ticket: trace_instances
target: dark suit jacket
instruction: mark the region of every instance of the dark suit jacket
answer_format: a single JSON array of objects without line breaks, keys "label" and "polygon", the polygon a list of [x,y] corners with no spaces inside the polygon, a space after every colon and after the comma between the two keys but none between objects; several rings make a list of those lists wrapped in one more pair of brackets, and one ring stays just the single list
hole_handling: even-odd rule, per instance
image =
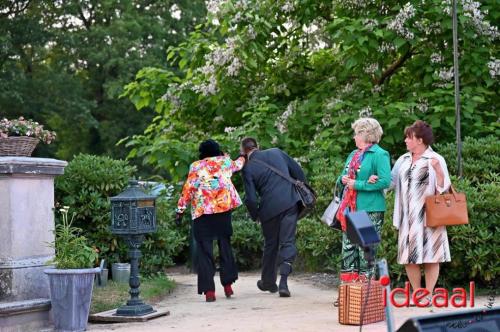
[{"label": "dark suit jacket", "polygon": [[299,164],[279,148],[272,148],[267,150],[253,152],[242,170],[242,174],[245,190],[245,197],[244,202],[253,220],[259,219],[263,222],[272,218],[290,208],[301,199],[291,183],[265,166],[255,161],[254,159],[259,159],[276,168],[285,174],[289,174],[293,178],[306,182],[304,173]]}]

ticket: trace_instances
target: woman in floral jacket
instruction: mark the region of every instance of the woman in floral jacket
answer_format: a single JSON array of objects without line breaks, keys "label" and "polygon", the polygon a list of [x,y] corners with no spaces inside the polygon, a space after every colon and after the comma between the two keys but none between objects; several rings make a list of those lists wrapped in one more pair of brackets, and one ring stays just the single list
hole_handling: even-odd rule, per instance
[{"label": "woman in floral jacket", "polygon": [[205,294],[207,302],[212,302],[216,300],[214,279],[215,271],[215,263],[213,255],[213,240],[217,239],[219,248],[221,269],[220,270],[220,277],[226,297],[230,297],[234,293],[231,286],[238,278],[238,273],[231,246],[230,239],[233,232],[231,222],[231,211],[242,204],[241,200],[231,180],[232,174],[242,169],[246,158],[240,157],[234,161],[222,153],[217,142],[210,139],[201,143],[199,148],[200,160],[193,162],[190,167],[188,177],[184,185],[177,207],[177,222],[181,221],[182,215],[186,209],[188,204],[191,204],[191,212],[193,220],[193,233],[197,243],[198,277],[198,294]]}]

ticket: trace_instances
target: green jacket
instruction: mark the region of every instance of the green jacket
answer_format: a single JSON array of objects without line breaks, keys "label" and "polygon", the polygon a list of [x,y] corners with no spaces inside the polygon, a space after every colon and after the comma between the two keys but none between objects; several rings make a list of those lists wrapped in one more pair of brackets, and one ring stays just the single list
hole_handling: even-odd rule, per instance
[{"label": "green jacket", "polygon": [[[388,152],[380,147],[378,144],[375,144],[366,151],[357,175],[354,187],[357,192],[356,206],[358,210],[364,210],[368,212],[381,212],[386,210],[385,196],[383,190],[389,187],[391,182],[391,178],[390,157]],[[354,154],[358,150],[353,150],[347,159],[342,173],[336,181],[339,186],[343,187],[341,180],[342,176],[347,174],[348,167]],[[376,183],[372,184],[367,182],[371,175],[377,175],[378,179]]]}]

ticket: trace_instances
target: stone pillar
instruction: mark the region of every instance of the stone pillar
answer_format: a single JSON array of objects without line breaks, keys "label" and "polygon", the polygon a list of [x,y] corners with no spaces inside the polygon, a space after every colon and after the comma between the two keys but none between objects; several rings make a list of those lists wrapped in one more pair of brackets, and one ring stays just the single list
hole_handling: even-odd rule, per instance
[{"label": "stone pillar", "polygon": [[54,240],[54,177],[63,173],[67,162],[53,159],[22,157],[0,157],[0,330],[19,331],[25,331],[45,326],[48,322],[49,296],[48,278],[43,272],[47,262],[54,256],[54,250],[47,245]]}]

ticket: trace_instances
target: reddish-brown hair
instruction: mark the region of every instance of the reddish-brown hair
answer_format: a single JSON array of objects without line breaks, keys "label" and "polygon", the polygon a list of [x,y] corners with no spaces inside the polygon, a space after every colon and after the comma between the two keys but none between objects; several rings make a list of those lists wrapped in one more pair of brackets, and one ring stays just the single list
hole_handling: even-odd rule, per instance
[{"label": "reddish-brown hair", "polygon": [[431,126],[424,121],[420,120],[416,120],[411,126],[406,127],[404,133],[406,138],[407,137],[414,137],[422,139],[423,143],[427,146],[431,145],[434,141],[433,131],[432,130]]}]

